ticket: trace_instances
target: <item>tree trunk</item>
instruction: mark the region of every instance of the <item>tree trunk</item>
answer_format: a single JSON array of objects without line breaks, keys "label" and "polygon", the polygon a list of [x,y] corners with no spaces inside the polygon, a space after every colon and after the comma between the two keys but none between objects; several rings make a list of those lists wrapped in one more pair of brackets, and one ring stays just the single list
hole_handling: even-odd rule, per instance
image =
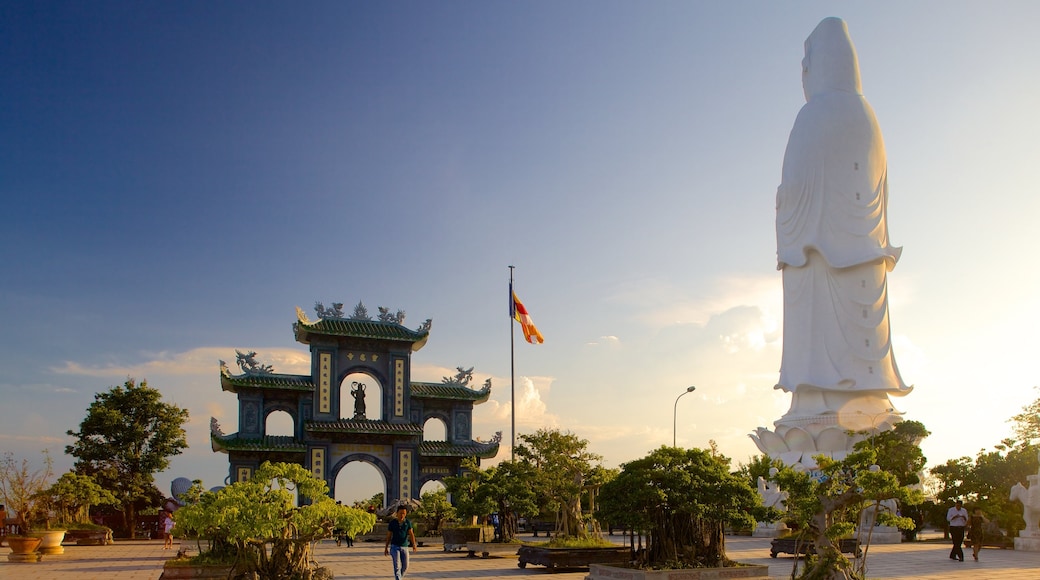
[{"label": "tree trunk", "polygon": [[507,505],[505,501],[498,502],[499,510],[499,522],[501,538],[502,542],[509,542],[513,541],[518,533],[518,519],[516,513]]},{"label": "tree trunk", "polygon": [[724,523],[694,518],[688,514],[675,514],[659,512],[653,518],[653,527],[649,534],[649,542],[647,554],[647,564],[656,565],[664,565],[675,563],[698,567],[718,567],[726,563]]}]

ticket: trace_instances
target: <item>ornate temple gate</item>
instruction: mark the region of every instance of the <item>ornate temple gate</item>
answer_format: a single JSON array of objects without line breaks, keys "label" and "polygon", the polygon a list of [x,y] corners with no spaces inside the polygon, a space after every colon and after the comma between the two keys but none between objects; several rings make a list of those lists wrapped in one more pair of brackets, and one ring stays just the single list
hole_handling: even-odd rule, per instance
[{"label": "ornate temple gate", "polygon": [[[427,342],[432,322],[428,319],[416,331],[403,327],[403,313],[391,314],[381,307],[379,320],[368,319],[361,303],[351,318],[344,317],[339,303],[331,310],[317,304],[318,320],[312,322],[299,307],[293,333],[297,341],[310,347],[312,372],[308,375],[279,374],[256,361],[254,352],[237,354],[242,374],[232,375],[226,363],[220,362],[221,389],[237,394],[239,402],[239,432],[225,435],[216,420],[211,418],[211,441],[213,450],[229,454],[228,482],[248,480],[264,460],[298,463],[329,484],[330,495],[334,495],[336,474],[347,464],[355,460],[371,464],[385,476],[384,501],[418,499],[422,484],[460,473],[463,458],[487,459],[497,455],[502,433],[498,432],[488,443],[471,439],[472,407],[490,398],[490,379],[479,390],[469,388],[473,370],[459,369],[459,374],[440,383],[411,382],[410,357]],[[348,376],[364,373],[380,384],[380,417],[368,417],[366,398],[372,385],[357,381],[343,385]],[[284,411],[293,418],[292,436],[267,435],[266,418],[274,411]],[[445,422],[445,441],[424,441],[423,426],[430,417]],[[348,420],[340,412],[354,406]],[[343,393],[348,392],[353,400],[344,400]]]}]

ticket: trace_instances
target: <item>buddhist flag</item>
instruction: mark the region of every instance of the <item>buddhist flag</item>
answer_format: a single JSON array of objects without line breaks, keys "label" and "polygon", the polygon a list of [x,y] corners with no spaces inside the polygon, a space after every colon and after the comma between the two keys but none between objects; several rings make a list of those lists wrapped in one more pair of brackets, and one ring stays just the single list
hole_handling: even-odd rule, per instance
[{"label": "buddhist flag", "polygon": [[526,341],[530,343],[544,343],[543,337],[536,327],[524,306],[510,287],[511,300],[510,305],[511,316],[520,323],[525,337]]}]

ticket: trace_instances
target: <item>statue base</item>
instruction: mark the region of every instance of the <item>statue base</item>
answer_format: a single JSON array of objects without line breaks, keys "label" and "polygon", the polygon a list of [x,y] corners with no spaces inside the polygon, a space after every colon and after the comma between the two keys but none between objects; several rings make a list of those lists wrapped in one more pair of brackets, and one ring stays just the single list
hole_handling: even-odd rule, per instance
[{"label": "statue base", "polygon": [[778,538],[788,531],[788,527],[782,522],[758,522],[752,533],[752,537],[759,538]]},{"label": "statue base", "polygon": [[863,543],[867,543],[868,532],[870,544],[898,544],[902,542],[902,532],[897,528],[889,526],[876,526],[871,534],[869,530],[863,530],[858,536]]},{"label": "statue base", "polygon": [[1019,551],[1040,552],[1040,537],[1018,537],[1014,539],[1014,550]]}]

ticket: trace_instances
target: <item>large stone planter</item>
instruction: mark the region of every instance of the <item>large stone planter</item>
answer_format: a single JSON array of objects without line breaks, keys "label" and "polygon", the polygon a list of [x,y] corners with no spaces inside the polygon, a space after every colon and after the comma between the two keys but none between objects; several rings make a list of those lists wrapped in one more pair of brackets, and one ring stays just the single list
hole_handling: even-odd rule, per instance
[{"label": "large stone planter", "polygon": [[467,526],[463,527],[444,528],[441,532],[443,540],[443,551],[455,551],[466,549],[467,544],[471,542],[485,542],[494,539],[494,531],[493,527],[487,526]]},{"label": "large stone planter", "polygon": [[647,570],[627,568],[597,564],[592,564],[586,580],[707,580],[741,578],[757,578],[768,577],[769,566],[761,565],[747,565],[719,568],[700,568],[665,570]]},{"label": "large stone planter", "polygon": [[100,529],[98,530],[70,530],[66,531],[65,538],[65,542],[74,542],[78,545],[110,545],[113,543],[111,529]]},{"label": "large stone planter", "polygon": [[521,545],[520,543],[489,542],[467,542],[465,549],[470,557],[475,557],[479,554],[481,557],[486,558],[493,556],[503,557],[510,556],[516,556]]},{"label": "large stone planter", "polygon": [[517,553],[519,557],[518,567],[525,568],[528,563],[545,566],[551,570],[562,568],[589,567],[593,564],[604,564],[620,566],[627,564],[631,561],[631,549],[627,547],[577,548],[552,548],[537,546],[521,546]]},{"label": "large stone planter", "polygon": [[233,566],[225,565],[196,565],[172,564],[171,561],[167,561],[162,574],[159,580],[187,580],[191,579],[210,580],[225,580],[228,576]]},{"label": "large stone planter", "polygon": [[33,536],[16,536],[10,535],[5,538],[12,552],[8,554],[8,560],[12,562],[39,562],[43,555],[37,551],[43,539]]},{"label": "large stone planter", "polygon": [[62,545],[66,532],[63,528],[62,530],[33,530],[30,535],[40,537],[42,541],[38,550],[42,555],[55,555],[64,553],[64,548]]},{"label": "large stone planter", "polygon": [[[778,538],[771,541],[771,551],[770,556],[775,559],[779,553],[787,553],[798,556],[806,554],[816,554],[814,542],[802,540],[800,543],[796,538]],[[841,552],[853,554],[857,558],[862,555],[862,550],[859,542],[854,539],[842,539],[838,541],[838,547]],[[800,554],[795,554],[797,550]]]}]

